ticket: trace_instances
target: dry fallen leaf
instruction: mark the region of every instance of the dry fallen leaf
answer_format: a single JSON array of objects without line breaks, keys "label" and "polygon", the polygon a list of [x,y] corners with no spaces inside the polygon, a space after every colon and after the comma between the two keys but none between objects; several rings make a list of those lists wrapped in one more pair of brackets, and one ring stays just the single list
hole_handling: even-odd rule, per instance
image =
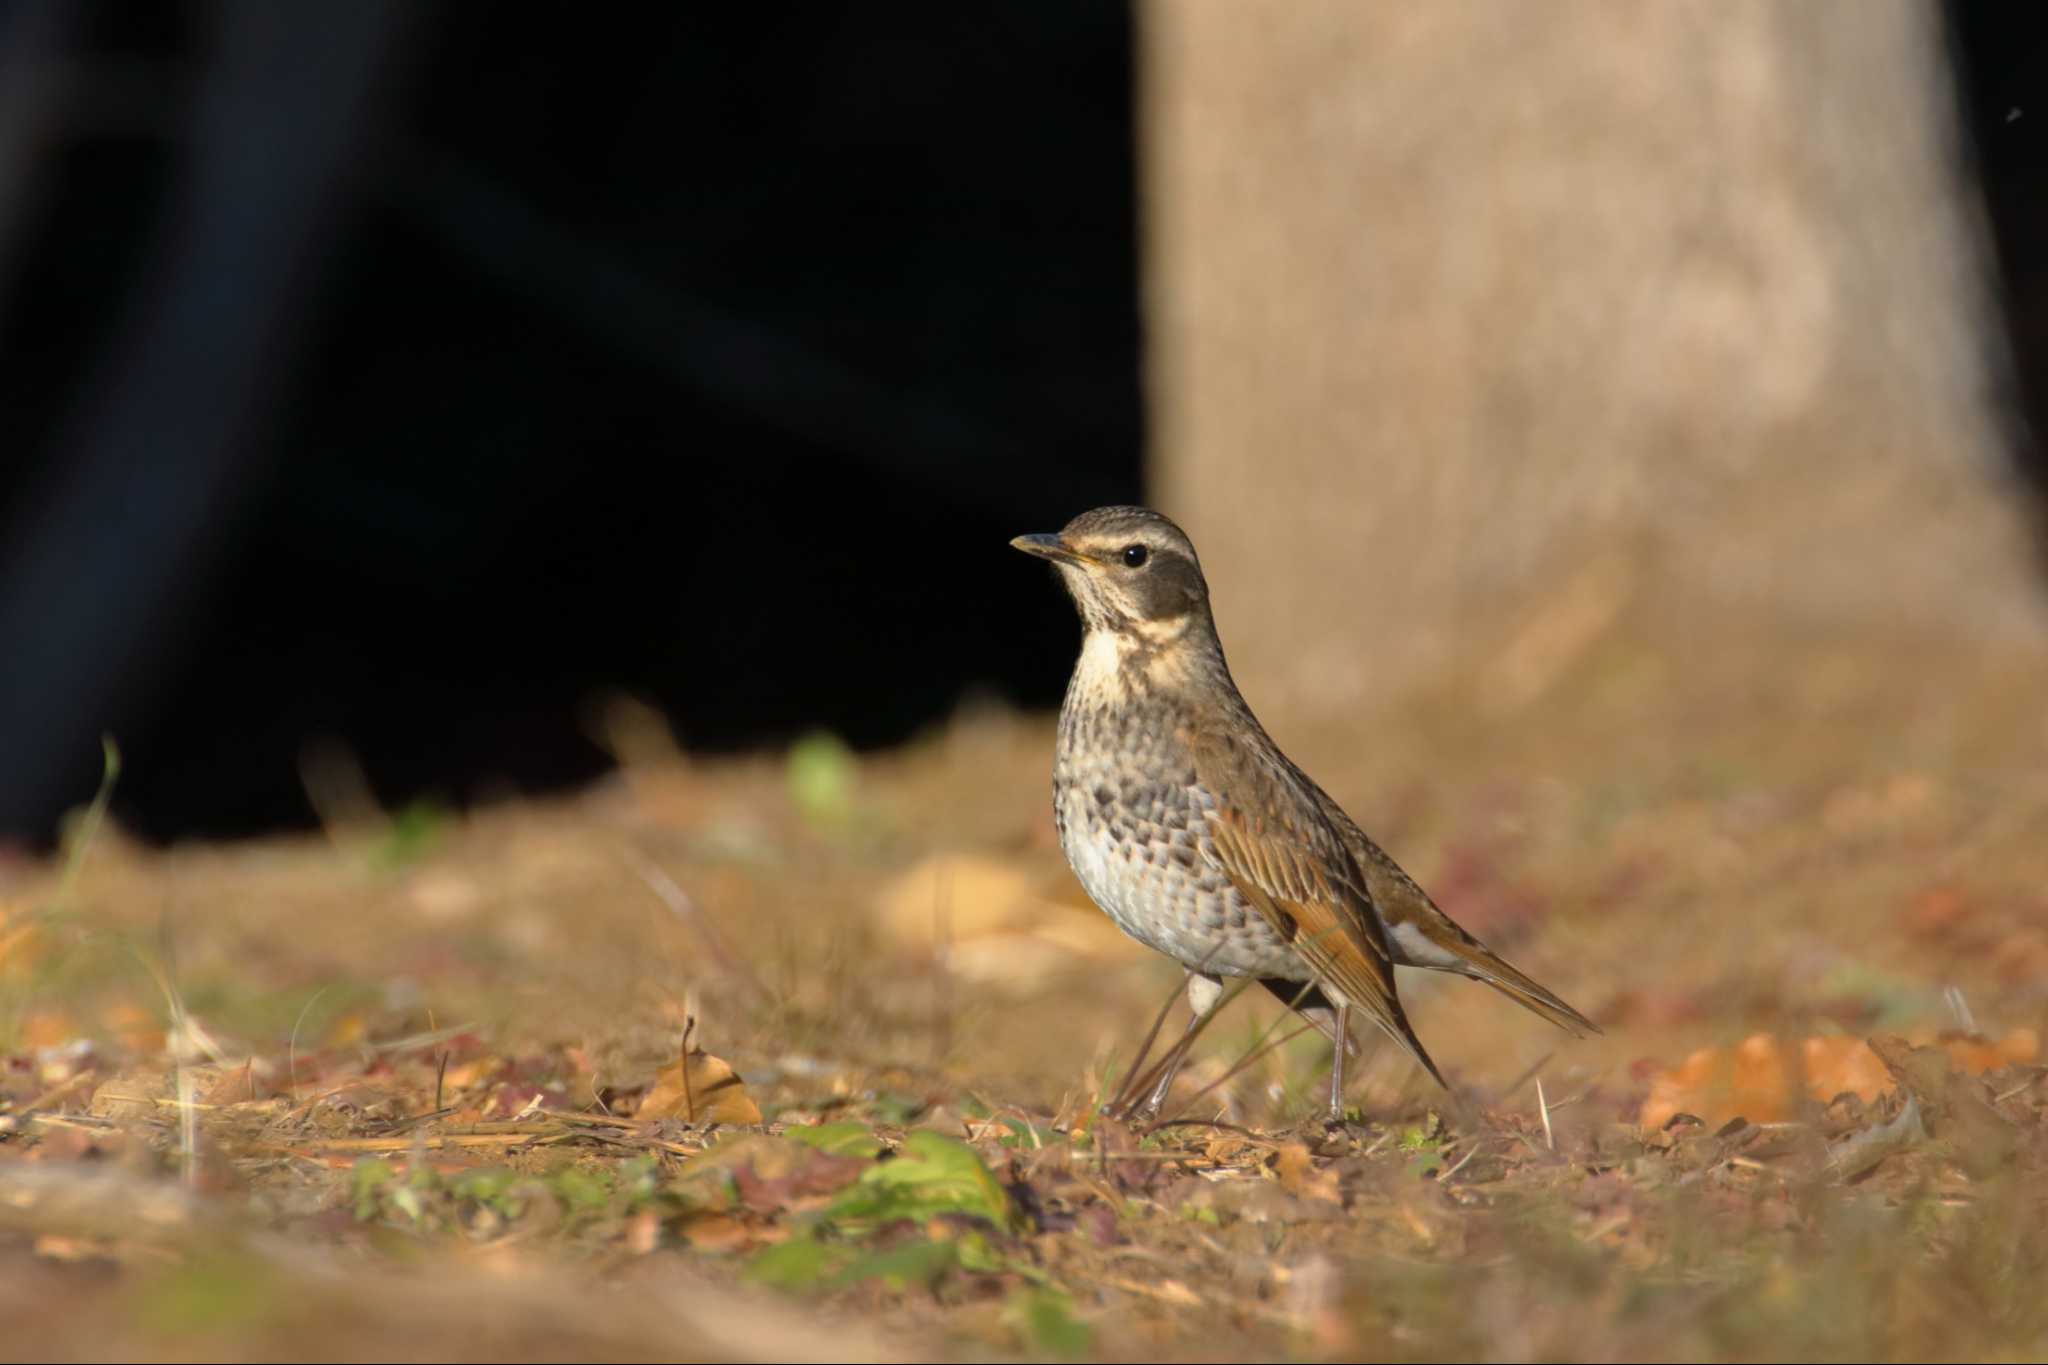
[{"label": "dry fallen leaf", "polygon": [[154,1012],[132,1001],[111,1004],[102,1013],[103,1026],[120,1046],[133,1054],[144,1055],[160,1052],[166,1047],[166,1033]]},{"label": "dry fallen leaf", "polygon": [[60,1009],[36,1009],[24,1016],[18,1030],[18,1037],[22,1046],[28,1049],[37,1050],[56,1047],[80,1036],[81,1031],[71,1015]]},{"label": "dry fallen leaf", "polygon": [[1947,1039],[1942,1046],[1916,1047],[1900,1037],[1879,1035],[1871,1040],[1871,1047],[1894,1078],[1917,1103],[1928,1132],[1949,1143],[1953,1156],[1974,1175],[1981,1177],[2002,1165],[2019,1145],[2019,1130],[1993,1107],[1982,1082],[1966,1078],[1967,1066],[1958,1071],[1956,1049]]},{"label": "dry fallen leaf", "polygon": [[[1845,1093],[1870,1103],[1895,1088],[1894,1074],[1865,1040],[1843,1037],[1811,1037],[1798,1042],[1796,1059],[1785,1041],[1759,1032],[1732,1049],[1704,1048],[1691,1053],[1677,1068],[1655,1071],[1637,1121],[1644,1130],[1656,1130],[1680,1112],[1697,1116],[1711,1129],[1737,1116],[1755,1123],[1780,1122],[1793,1114],[1797,1089],[1807,1098],[1824,1104]],[[2033,1030],[2021,1028],[1995,1041],[1976,1036],[1949,1033],[1931,1041],[1947,1052],[1949,1065],[1965,1074],[1975,1075],[2014,1064],[2031,1064],[2039,1054],[2039,1039]]]},{"label": "dry fallen leaf", "polygon": [[1031,876],[1014,864],[990,857],[971,855],[940,855],[925,858],[889,883],[877,894],[876,907],[884,930],[904,946],[929,949],[954,939],[969,938],[1010,928],[1028,926],[1039,898]]},{"label": "dry fallen leaf", "polygon": [[1301,1197],[1342,1204],[1342,1197],[1339,1177],[1334,1169],[1326,1168],[1318,1169],[1308,1148],[1304,1144],[1295,1143],[1282,1146],[1275,1151],[1269,1161],[1270,1167],[1283,1190]]},{"label": "dry fallen leaf", "polygon": [[1026,992],[1074,968],[1081,960],[1118,958],[1141,950],[1092,908],[1046,894],[1071,883],[1046,884],[1040,874],[1018,864],[989,856],[957,854],[930,856],[887,884],[874,902],[882,928],[902,947],[916,952],[941,954],[949,971],[964,978]]},{"label": "dry fallen leaf", "polygon": [[747,1223],[729,1215],[712,1213],[695,1216],[681,1226],[681,1235],[693,1250],[708,1253],[725,1253],[740,1250],[761,1239]]},{"label": "dry fallen leaf", "polygon": [[148,1119],[160,1111],[158,1101],[176,1097],[175,1073],[164,1067],[146,1067],[120,1074],[101,1084],[94,1092],[87,1111],[91,1116],[121,1121]]},{"label": "dry fallen leaf", "polygon": [[644,1119],[677,1118],[690,1123],[761,1124],[762,1113],[746,1091],[742,1080],[726,1061],[696,1049],[684,1059],[661,1069],[638,1109],[637,1116]]},{"label": "dry fallen leaf", "polygon": [[0,971],[23,972],[34,966],[40,955],[40,937],[36,921],[30,917],[25,907],[0,905]]}]

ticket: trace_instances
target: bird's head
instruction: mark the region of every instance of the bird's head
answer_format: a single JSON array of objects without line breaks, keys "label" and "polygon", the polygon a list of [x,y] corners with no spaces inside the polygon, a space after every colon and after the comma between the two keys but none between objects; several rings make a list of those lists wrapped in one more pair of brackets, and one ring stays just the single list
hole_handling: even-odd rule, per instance
[{"label": "bird's head", "polygon": [[1155,512],[1135,505],[1098,508],[1076,516],[1060,532],[1019,536],[1010,542],[1014,548],[1054,563],[1088,630],[1109,630],[1159,644],[1182,637],[1193,624],[1209,629],[1208,589],[1191,541],[1174,522]]}]

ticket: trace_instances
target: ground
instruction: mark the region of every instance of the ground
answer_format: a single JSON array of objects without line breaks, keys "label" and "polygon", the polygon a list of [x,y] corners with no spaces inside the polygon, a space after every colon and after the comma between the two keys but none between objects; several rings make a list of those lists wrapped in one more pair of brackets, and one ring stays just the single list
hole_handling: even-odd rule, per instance
[{"label": "ground", "polygon": [[0,864],[0,1297],[9,1354],[143,1358],[1244,1358],[1949,1358],[2048,1354],[2048,1119],[2035,1038],[2048,1021],[2048,665],[2036,654],[1705,621],[1685,621],[1683,643],[1640,620],[1546,656],[1540,619],[1401,707],[1277,736],[1466,925],[1603,1025],[1577,1042],[1474,984],[1403,973],[1414,1022],[1453,1084],[1440,1092],[1390,1046],[1356,1064],[1347,1124],[1324,1122],[1325,1044],[1289,1033],[1271,1002],[1245,996],[1199,1042],[1162,1127],[1123,1121],[1112,1105],[1179,972],[1117,936],[1065,873],[1047,813],[1051,719],[975,710],[902,752],[856,758],[822,736],[749,761],[686,762],[655,714],[621,699],[605,712],[619,774],[588,793],[379,811],[343,756],[309,762],[322,833],[235,845],[144,849],[86,810],[58,855]]}]

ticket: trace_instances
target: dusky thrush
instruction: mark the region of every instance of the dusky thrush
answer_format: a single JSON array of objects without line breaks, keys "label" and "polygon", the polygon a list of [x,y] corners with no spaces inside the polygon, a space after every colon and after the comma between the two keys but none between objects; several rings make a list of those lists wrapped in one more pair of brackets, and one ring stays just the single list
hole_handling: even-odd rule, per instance
[{"label": "dusky thrush", "polygon": [[[1481,981],[1577,1036],[1599,1031],[1585,1016],[1464,931],[1273,742],[1244,701],[1227,667],[1211,614],[1207,586],[1191,541],[1170,519],[1143,507],[1121,506],[1085,511],[1058,533],[1018,536],[1012,546],[1053,563],[1080,612],[1084,640],[1061,710],[1053,775],[1054,815],[1062,850],[1087,893],[1126,933],[1186,967],[1192,1034],[1219,1004],[1225,977],[1253,977],[1320,1028],[1334,1043],[1330,1095],[1332,1118],[1341,1118],[1349,1011],[1359,1009],[1442,1085],[1444,1079],[1406,1019],[1395,988],[1396,964],[1453,973]],[[1145,1102],[1156,1115],[1174,1077],[1170,1066]]]}]

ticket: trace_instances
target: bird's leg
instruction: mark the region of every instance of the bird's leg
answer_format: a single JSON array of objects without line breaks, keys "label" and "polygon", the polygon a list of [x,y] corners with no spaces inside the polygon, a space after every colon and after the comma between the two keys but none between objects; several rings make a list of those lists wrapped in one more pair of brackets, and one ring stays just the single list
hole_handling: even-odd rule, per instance
[{"label": "bird's leg", "polygon": [[1344,1120],[1344,1065],[1349,1042],[1348,1025],[1349,1004],[1338,1004],[1335,1010],[1333,1048],[1330,1087],[1330,1121],[1334,1124],[1342,1124]]},{"label": "bird's leg", "polygon": [[1202,1021],[1202,1015],[1192,1017],[1180,1043],[1176,1044],[1168,1062],[1157,1083],[1140,1108],[1139,1114],[1148,1119],[1156,1117],[1162,1109],[1172,1083],[1185,1057],[1184,1042]]},{"label": "bird's leg", "polygon": [[1164,1105],[1172,1083],[1184,1061],[1190,1037],[1202,1027],[1217,1008],[1223,993],[1223,986],[1219,979],[1191,972],[1188,981],[1187,992],[1192,1017],[1182,1037],[1169,1052],[1166,1066],[1158,1082],[1141,1107],[1140,1113],[1147,1118],[1156,1117]]}]

